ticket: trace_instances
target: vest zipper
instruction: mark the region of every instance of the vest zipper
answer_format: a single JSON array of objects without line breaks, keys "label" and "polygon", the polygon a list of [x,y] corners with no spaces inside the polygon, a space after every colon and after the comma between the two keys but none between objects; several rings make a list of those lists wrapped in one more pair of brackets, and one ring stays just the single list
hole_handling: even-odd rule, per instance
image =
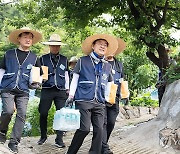
[{"label": "vest zipper", "polygon": [[56,69],[54,69],[55,76],[54,77],[55,85],[57,88],[57,80],[56,73]]},{"label": "vest zipper", "polygon": [[18,70],[16,82],[15,88],[16,87],[19,89],[18,85],[20,73],[20,67]]},{"label": "vest zipper", "polygon": [[95,87],[96,85],[95,90],[95,98],[97,101],[97,96],[98,86],[98,82],[99,78],[96,74],[96,83]]}]

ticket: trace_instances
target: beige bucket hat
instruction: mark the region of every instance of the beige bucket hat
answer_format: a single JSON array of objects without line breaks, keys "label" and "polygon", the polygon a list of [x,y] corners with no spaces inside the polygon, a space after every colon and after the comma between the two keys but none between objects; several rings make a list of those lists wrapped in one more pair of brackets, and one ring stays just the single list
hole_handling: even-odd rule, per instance
[{"label": "beige bucket hat", "polygon": [[82,43],[82,49],[85,55],[89,55],[92,51],[92,45],[95,40],[102,39],[106,40],[108,43],[108,45],[107,54],[114,53],[118,48],[118,42],[116,38],[115,37],[108,34],[96,34],[91,36],[90,36],[85,39]]},{"label": "beige bucket hat", "polygon": [[63,43],[62,44],[60,36],[57,34],[53,34],[49,37],[51,38],[47,41],[49,42],[42,42],[42,44],[47,45],[67,45]]},{"label": "beige bucket hat", "polygon": [[19,45],[19,43],[18,38],[21,33],[25,32],[29,32],[33,34],[33,39],[32,44],[36,44],[38,42],[42,39],[42,36],[40,32],[33,30],[28,27],[24,27],[13,31],[9,34],[9,41],[15,44]]},{"label": "beige bucket hat", "polygon": [[69,63],[69,64],[73,62],[77,62],[78,61],[78,57],[74,56],[70,58]]}]

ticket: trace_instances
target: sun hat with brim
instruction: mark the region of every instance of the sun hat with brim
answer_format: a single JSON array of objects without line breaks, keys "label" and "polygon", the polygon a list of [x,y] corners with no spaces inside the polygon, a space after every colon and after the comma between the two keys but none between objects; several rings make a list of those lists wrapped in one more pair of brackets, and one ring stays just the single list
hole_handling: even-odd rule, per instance
[{"label": "sun hat with brim", "polygon": [[107,52],[106,54],[114,53],[117,50],[118,46],[118,42],[116,38],[115,37],[108,34],[97,34],[90,36],[85,39],[82,43],[82,49],[85,55],[89,55],[92,51],[93,50],[92,47],[93,42],[96,40],[102,39],[107,41],[108,43]]},{"label": "sun hat with brim", "polygon": [[117,38],[118,44],[118,50],[117,48],[116,52],[104,55],[107,57],[110,56],[115,56],[119,54],[124,51],[126,47],[126,43],[123,39],[119,38]]},{"label": "sun hat with brim", "polygon": [[51,38],[47,41],[49,42],[42,42],[42,44],[47,45],[66,45],[66,44],[61,42],[61,39],[59,35],[57,34],[53,34],[49,37]]},{"label": "sun hat with brim", "polygon": [[25,32],[29,32],[33,34],[33,37],[32,44],[36,44],[38,42],[42,39],[42,36],[40,32],[33,30],[32,30],[28,27],[24,27],[13,31],[9,34],[9,41],[15,44],[19,45],[19,43],[18,38],[20,34]]},{"label": "sun hat with brim", "polygon": [[69,63],[77,62],[78,60],[79,59],[75,56],[74,56],[70,58]]}]

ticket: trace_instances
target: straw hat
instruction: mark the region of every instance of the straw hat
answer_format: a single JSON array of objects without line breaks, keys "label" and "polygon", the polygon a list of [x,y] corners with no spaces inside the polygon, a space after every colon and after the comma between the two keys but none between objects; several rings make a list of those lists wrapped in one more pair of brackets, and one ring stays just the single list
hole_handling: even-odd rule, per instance
[{"label": "straw hat", "polygon": [[84,54],[89,55],[92,51],[92,45],[95,40],[102,39],[106,40],[108,43],[107,53],[110,54],[108,53],[113,53],[117,50],[118,46],[118,42],[116,38],[110,35],[106,34],[97,34],[90,36],[85,39],[82,44],[82,49],[84,53]]},{"label": "straw hat", "polygon": [[117,38],[118,44],[118,50],[117,48],[116,52],[104,55],[107,57],[110,56],[115,56],[119,54],[125,50],[126,46],[126,42],[120,38]]},{"label": "straw hat", "polygon": [[42,36],[40,32],[33,30],[32,30],[28,27],[24,27],[13,31],[9,34],[9,41],[15,44],[19,45],[19,41],[18,40],[19,34],[23,33],[24,32],[29,32],[33,34],[33,37],[32,44],[34,44],[38,42],[42,39]]},{"label": "straw hat", "polygon": [[70,58],[69,63],[76,62],[78,61],[78,58],[75,56],[74,56]]},{"label": "straw hat", "polygon": [[53,34],[49,37],[51,38],[47,41],[49,42],[42,42],[42,44],[47,45],[67,45],[63,43],[62,44],[60,36],[57,34]]}]

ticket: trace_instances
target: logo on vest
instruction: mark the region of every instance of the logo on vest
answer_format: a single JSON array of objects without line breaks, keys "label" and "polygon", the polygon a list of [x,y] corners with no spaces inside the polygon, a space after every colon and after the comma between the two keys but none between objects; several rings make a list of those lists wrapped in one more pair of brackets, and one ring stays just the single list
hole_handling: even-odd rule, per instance
[{"label": "logo on vest", "polygon": [[32,64],[28,64],[26,68],[30,70],[30,68],[31,70],[33,65]]},{"label": "logo on vest", "polygon": [[64,70],[65,68],[65,67],[62,63],[60,66],[60,69]]}]

